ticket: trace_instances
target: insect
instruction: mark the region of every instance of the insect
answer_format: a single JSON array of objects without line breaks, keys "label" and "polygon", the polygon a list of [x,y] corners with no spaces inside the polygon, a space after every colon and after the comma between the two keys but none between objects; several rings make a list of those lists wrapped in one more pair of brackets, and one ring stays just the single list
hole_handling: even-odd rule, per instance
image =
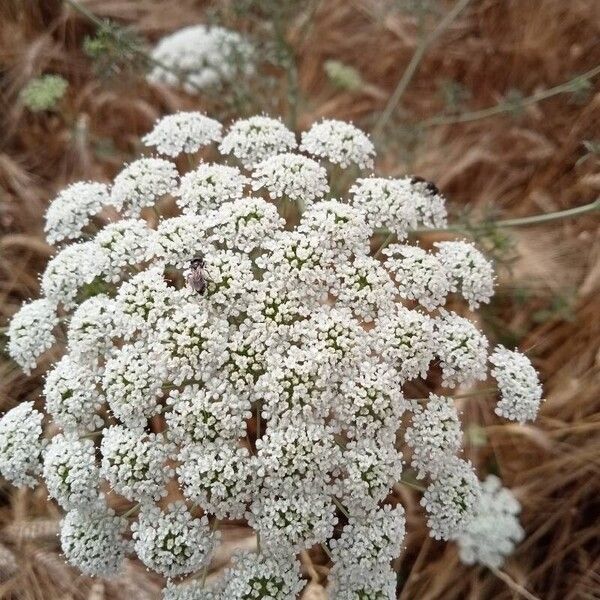
[{"label": "insect", "polygon": [[204,254],[199,253],[190,261],[189,268],[189,272],[187,276],[187,284],[200,295],[204,295],[207,285],[207,276],[205,268]]},{"label": "insect", "polygon": [[426,184],[425,188],[430,194],[434,195],[438,195],[440,192],[436,185],[419,176],[412,176],[411,179],[411,183],[422,183]]}]

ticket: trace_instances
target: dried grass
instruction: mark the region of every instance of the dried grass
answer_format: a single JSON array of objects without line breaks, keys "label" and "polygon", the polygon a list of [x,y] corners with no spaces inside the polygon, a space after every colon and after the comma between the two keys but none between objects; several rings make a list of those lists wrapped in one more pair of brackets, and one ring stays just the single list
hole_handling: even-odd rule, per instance
[{"label": "dried grass", "polygon": [[[495,470],[516,491],[524,507],[523,520],[528,536],[504,570],[538,598],[567,600],[600,598],[599,474],[600,470],[600,242],[597,216],[520,231],[512,280],[505,276],[490,318],[505,331],[515,332],[542,374],[547,398],[539,421],[528,428],[498,423],[482,401],[465,401],[464,418],[486,423],[487,445],[467,444],[467,455],[483,469]],[[136,151],[138,137],[160,113],[201,105],[198,101],[172,90],[150,90],[142,81],[99,81],[79,48],[89,25],[64,10],[58,0],[40,3],[9,0],[0,6],[0,59],[1,63],[0,214],[0,311],[3,324],[24,299],[37,294],[37,277],[51,251],[40,236],[46,201],[66,183],[77,178],[107,178]],[[452,201],[481,210],[493,206],[512,216],[571,207],[592,200],[598,193],[597,160],[575,164],[583,152],[581,141],[600,137],[600,92],[597,83],[580,104],[563,95],[527,109],[521,117],[499,116],[466,124],[432,127],[417,147],[405,152],[391,138],[402,132],[400,124],[390,128],[380,167],[391,175],[410,171],[435,180]],[[470,109],[492,106],[512,87],[528,94],[560,83],[600,63],[600,4],[586,0],[473,0],[467,10],[429,50],[401,104],[406,119],[424,119],[441,111],[440,79],[457,80],[471,91]],[[293,27],[289,36],[299,53],[301,87],[308,99],[301,108],[300,126],[326,114],[372,127],[418,43],[414,19],[392,12],[383,15],[380,0],[324,0],[311,27],[301,38]],[[4,486],[0,491],[0,597],[23,600],[158,598],[158,582],[133,561],[117,582],[97,582],[78,575],[60,560],[55,535],[58,510],[46,501],[43,491],[21,492]],[[409,527],[406,550],[397,563],[402,583],[401,599],[515,598],[518,593],[488,570],[461,566],[454,548],[427,539],[414,494],[403,490],[401,500],[407,508]],[[96,0],[86,3],[99,14],[123,20],[151,39],[185,24],[201,21],[206,4],[183,0],[167,10],[159,0]],[[70,117],[28,114],[19,103],[17,93],[28,79],[45,71],[63,74],[71,84],[66,106]],[[27,379],[5,360],[0,363],[0,410],[40,393],[40,378]],[[337,91],[324,77],[323,62],[331,57],[356,67],[369,85],[357,92]],[[325,555],[315,552],[301,557],[311,582],[305,598],[324,599]],[[536,315],[567,289],[572,290],[570,314],[549,311],[541,321]],[[519,304],[512,292],[520,286],[534,290]],[[238,532],[237,543],[248,546],[254,542]],[[111,140],[112,154],[99,151]]]}]

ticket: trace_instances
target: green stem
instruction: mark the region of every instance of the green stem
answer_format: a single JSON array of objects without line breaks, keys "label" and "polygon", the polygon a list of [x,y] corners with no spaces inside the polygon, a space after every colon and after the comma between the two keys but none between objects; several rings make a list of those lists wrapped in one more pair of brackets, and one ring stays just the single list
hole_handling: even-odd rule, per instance
[{"label": "green stem", "polygon": [[384,109],[373,130],[373,134],[376,135],[382,131],[390,119],[393,113],[396,109],[403,95],[416,72],[420,63],[429,47],[441,34],[444,30],[448,28],[466,7],[470,0],[458,0],[454,7],[447,13],[430,35],[424,37],[417,47],[410,61],[402,75],[393,93]]},{"label": "green stem", "polygon": [[[424,128],[443,125],[470,122],[512,111],[514,108],[514,104],[503,102],[496,105],[483,109],[464,113],[457,115],[444,116],[444,115],[434,117],[424,120],[416,125]],[[592,69],[564,83],[540,92],[531,95],[519,101],[519,105],[524,107],[535,104],[555,96],[576,91],[576,85],[582,82],[591,80],[600,74],[600,64]]]}]

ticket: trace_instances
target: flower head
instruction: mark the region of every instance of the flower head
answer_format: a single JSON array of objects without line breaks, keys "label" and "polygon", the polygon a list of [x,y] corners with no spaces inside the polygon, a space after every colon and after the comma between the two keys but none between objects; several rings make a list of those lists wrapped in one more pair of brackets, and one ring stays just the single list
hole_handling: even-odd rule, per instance
[{"label": "flower head", "polygon": [[232,154],[247,168],[252,168],[262,161],[276,155],[295,149],[297,145],[295,136],[280,120],[264,116],[255,116],[250,118],[237,121],[232,125],[222,141],[219,148],[222,154]]},{"label": "flower head", "polygon": [[217,121],[197,112],[181,112],[165,116],[157,121],[152,131],[141,139],[146,146],[155,147],[159,153],[175,158],[183,153],[195,153],[201,148],[215,142],[220,142],[222,135],[222,125]]},{"label": "flower head", "polygon": [[331,120],[327,119],[313,125],[310,130],[302,134],[302,140],[300,149],[316,157],[323,158],[345,169],[354,163],[362,168],[372,168],[375,151],[374,146],[366,134],[352,124],[337,120]]}]

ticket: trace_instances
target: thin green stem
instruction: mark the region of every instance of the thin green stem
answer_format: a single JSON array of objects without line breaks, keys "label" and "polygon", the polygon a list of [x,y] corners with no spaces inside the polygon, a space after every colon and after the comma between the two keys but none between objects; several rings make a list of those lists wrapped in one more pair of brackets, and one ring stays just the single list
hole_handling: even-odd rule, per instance
[{"label": "thin green stem", "polygon": [[[455,115],[441,115],[424,120],[417,124],[418,127],[426,128],[435,126],[460,123],[471,122],[504,113],[514,111],[514,103],[506,102],[502,102],[492,106],[478,110]],[[600,64],[592,69],[573,78],[561,84],[531,95],[519,101],[519,106],[523,107],[533,105],[555,96],[576,91],[576,86],[582,82],[586,82],[594,78],[600,74]]]},{"label": "thin green stem", "polygon": [[393,113],[396,109],[403,95],[415,74],[421,61],[430,45],[439,37],[444,30],[448,28],[466,7],[470,0],[458,0],[454,7],[448,12],[431,33],[423,38],[417,47],[410,61],[402,75],[393,93],[384,109],[373,130],[374,135],[379,134],[389,121]]}]

